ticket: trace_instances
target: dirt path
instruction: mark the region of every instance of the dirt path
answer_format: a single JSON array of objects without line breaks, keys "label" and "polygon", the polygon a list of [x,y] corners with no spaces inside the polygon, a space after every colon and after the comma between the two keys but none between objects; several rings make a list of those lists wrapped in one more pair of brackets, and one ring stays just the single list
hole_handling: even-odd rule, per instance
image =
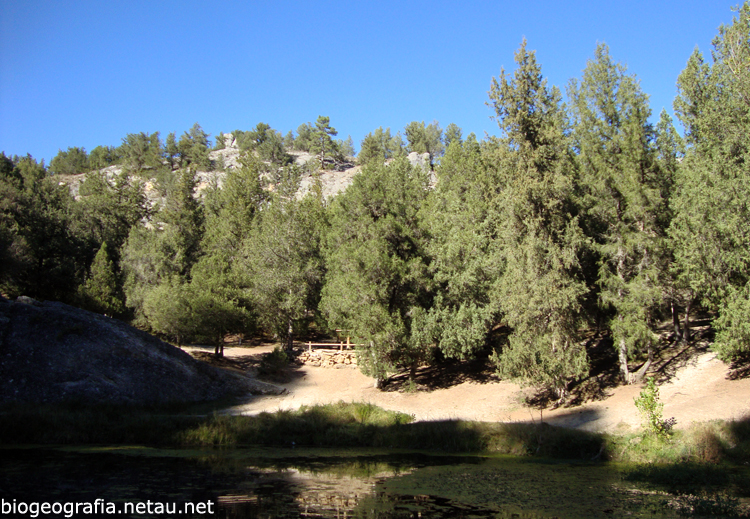
[{"label": "dirt path", "polygon": [[[293,381],[278,385],[287,389],[288,393],[280,396],[253,397],[245,403],[230,409],[231,413],[252,415],[262,412],[298,408],[303,405],[344,402],[369,402],[384,408],[414,415],[417,421],[455,419],[496,422],[517,421],[522,422],[543,420],[551,424],[593,431],[626,431],[638,427],[641,421],[633,402],[640,392],[643,385],[619,386],[607,391],[604,399],[573,407],[540,411],[524,405],[526,393],[514,383],[492,379],[483,382],[474,380],[459,381],[449,387],[430,389],[420,386],[414,392],[377,390],[373,386],[374,380],[362,374],[358,369],[349,367],[336,369],[303,365],[295,370]],[[697,353],[673,370],[660,387],[661,400],[664,404],[664,418],[675,417],[678,429],[696,422],[718,419],[728,420],[750,415],[750,377],[729,380],[729,367],[717,359],[711,351]],[[226,355],[233,359],[242,359],[268,351],[269,347],[247,348],[226,348]]]}]

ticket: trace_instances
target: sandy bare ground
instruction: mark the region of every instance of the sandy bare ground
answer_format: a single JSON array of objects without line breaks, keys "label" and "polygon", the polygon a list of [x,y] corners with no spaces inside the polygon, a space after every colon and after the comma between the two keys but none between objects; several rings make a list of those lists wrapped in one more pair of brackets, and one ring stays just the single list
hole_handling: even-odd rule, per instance
[{"label": "sandy bare ground", "polygon": [[[632,430],[640,426],[641,419],[633,403],[644,385],[618,386],[607,389],[595,399],[575,406],[541,410],[527,406],[525,398],[533,393],[511,382],[498,380],[495,376],[459,378],[444,387],[417,386],[416,391],[405,391],[403,387],[382,391],[374,388],[374,380],[352,367],[336,369],[303,365],[295,368],[290,381],[277,384],[288,391],[284,395],[248,397],[247,402],[229,409],[232,414],[252,415],[265,411],[296,409],[304,405],[344,402],[370,402],[383,408],[411,414],[419,421],[455,419],[494,422],[526,422],[543,420],[551,424],[593,431],[612,432]],[[665,418],[674,417],[677,421],[676,427],[686,427],[694,422],[738,419],[750,414],[750,377],[732,379],[730,367],[717,359],[714,353],[703,350],[691,352],[678,362],[668,360],[657,373]],[[230,347],[224,354],[232,360],[257,358],[263,352],[270,351],[270,346],[251,348]]]}]

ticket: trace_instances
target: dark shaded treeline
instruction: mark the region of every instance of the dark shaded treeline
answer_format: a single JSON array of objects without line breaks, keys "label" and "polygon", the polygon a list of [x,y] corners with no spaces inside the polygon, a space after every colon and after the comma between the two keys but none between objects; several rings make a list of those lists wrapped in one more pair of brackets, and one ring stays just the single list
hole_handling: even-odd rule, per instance
[{"label": "dark shaded treeline", "polygon": [[[569,82],[565,104],[559,88],[547,84],[533,53],[523,42],[516,55],[517,68],[492,80],[488,103],[496,115],[501,135],[478,141],[473,134],[464,139],[459,127],[411,122],[400,135],[379,128],[363,140],[359,157],[362,169],[345,193],[324,200],[315,167],[294,165],[287,152],[302,148],[315,154],[322,165],[354,152],[350,141],[333,141],[336,131],[325,116],[284,136],[264,124],[233,136],[244,151],[240,167],[228,169],[222,187],[210,186],[203,198],[195,198],[195,168],[210,168],[208,136],[196,125],[177,142],[172,133],[162,145],[158,135],[128,135],[110,162],[97,162],[101,151],[69,150],[55,158],[48,171],[30,157],[0,157],[0,288],[4,294],[62,300],[128,319],[167,338],[219,340],[228,332],[274,333],[287,342],[313,324],[319,330],[344,329],[363,339],[359,360],[363,370],[381,380],[400,369],[411,369],[440,357],[468,359],[491,346],[500,374],[553,390],[563,398],[571,381],[587,375],[589,366],[584,337],[588,329],[606,330],[616,346],[623,380],[630,381],[629,362],[649,357],[658,340],[654,324],[668,318],[674,323],[674,339],[690,341],[690,314],[699,306],[712,313],[717,334],[714,347],[726,360],[748,351],[750,312],[750,156],[750,4],[744,3],[731,26],[720,26],[709,62],[696,49],[679,77],[675,111],[685,130],[682,138],[665,111],[653,126],[648,100],[637,79],[600,44],[580,77]],[[68,171],[61,165],[86,162],[89,169],[120,161],[123,173],[112,178],[95,171],[88,174],[77,201],[48,173]],[[149,208],[144,195],[143,178],[155,178],[166,197],[162,207]],[[413,166],[405,157],[411,151],[430,154],[431,167]],[[313,186],[302,199],[298,194],[302,176],[311,175]]]}]

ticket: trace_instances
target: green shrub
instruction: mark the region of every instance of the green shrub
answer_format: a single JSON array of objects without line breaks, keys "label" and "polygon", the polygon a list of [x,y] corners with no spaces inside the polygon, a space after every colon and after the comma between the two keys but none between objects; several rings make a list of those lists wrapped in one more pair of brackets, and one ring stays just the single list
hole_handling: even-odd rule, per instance
[{"label": "green shrub", "polygon": [[258,369],[260,374],[265,375],[277,375],[288,365],[289,359],[287,353],[281,347],[277,346],[273,351],[263,355]]},{"label": "green shrub", "polygon": [[663,440],[669,440],[672,434],[672,428],[676,422],[673,417],[667,420],[663,420],[663,404],[659,398],[659,391],[655,384],[654,377],[648,377],[646,386],[635,400],[636,407],[644,418],[644,430]]}]

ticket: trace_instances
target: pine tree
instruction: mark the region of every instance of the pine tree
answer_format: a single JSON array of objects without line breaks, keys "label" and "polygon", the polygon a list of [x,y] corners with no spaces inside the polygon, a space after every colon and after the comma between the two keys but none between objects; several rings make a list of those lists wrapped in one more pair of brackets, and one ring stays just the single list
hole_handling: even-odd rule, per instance
[{"label": "pine tree", "polygon": [[338,133],[334,128],[330,126],[330,118],[325,116],[319,116],[312,131],[311,140],[309,151],[318,154],[322,160],[323,159],[334,150],[335,146],[332,137],[336,136]]}]

